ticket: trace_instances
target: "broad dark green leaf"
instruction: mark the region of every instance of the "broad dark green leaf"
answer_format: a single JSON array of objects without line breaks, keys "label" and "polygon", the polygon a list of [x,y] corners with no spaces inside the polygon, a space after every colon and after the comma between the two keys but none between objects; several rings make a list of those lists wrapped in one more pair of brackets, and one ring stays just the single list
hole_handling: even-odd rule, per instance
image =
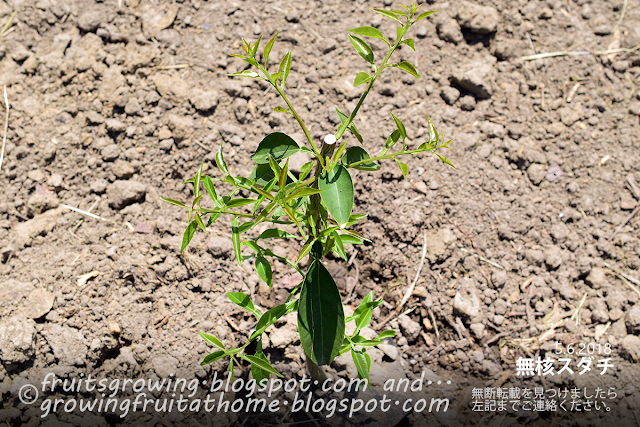
[{"label": "broad dark green leaf", "polygon": [[223,156],[223,145],[222,142],[217,153],[216,154],[215,159],[218,166],[225,174],[229,175],[228,168]]},{"label": "broad dark green leaf", "polygon": [[388,44],[390,44],[384,36],[377,28],[368,26],[364,27],[360,27],[352,29],[346,30],[346,31],[363,36],[379,39],[384,41]]},{"label": "broad dark green leaf", "polygon": [[208,334],[200,332],[197,333],[204,339],[204,340],[210,344],[223,350],[224,350],[224,346],[221,341],[214,337]]},{"label": "broad dark green leaf", "polygon": [[[350,147],[343,158],[342,162],[345,166],[349,167],[349,165],[359,161],[365,160],[371,158],[368,154],[363,148],[359,147]],[[352,167],[356,169],[368,171],[375,171],[380,169],[380,165],[375,162],[365,162]]]},{"label": "broad dark green leaf", "polygon": [[234,217],[232,224],[232,240],[234,249],[235,257],[240,266],[242,258],[240,250],[241,248],[240,241],[240,237],[238,227],[238,218]]},{"label": "broad dark green leaf", "polygon": [[354,83],[354,87],[356,87],[372,79],[372,76],[365,72],[360,72],[355,78]]},{"label": "broad dark green leaf", "polygon": [[342,226],[347,223],[352,212],[354,201],[354,189],[352,180],[347,168],[341,165],[336,165],[331,171],[323,173],[318,180],[318,188],[323,191],[320,195],[323,203],[329,212],[338,223]]},{"label": "broad dark green leaf", "polygon": [[351,354],[358,373],[359,378],[366,379],[368,385],[369,379],[369,366],[366,359],[365,354],[359,351],[352,349]]},{"label": "broad dark green leaf", "polygon": [[402,25],[404,25],[403,24],[394,13],[380,9],[369,9],[383,16],[393,20],[397,22]]},{"label": "broad dark green leaf", "polygon": [[370,46],[365,42],[361,39],[355,36],[349,35],[348,36],[352,44],[359,55],[368,62],[372,64],[374,63],[374,55],[372,50]]},{"label": "broad dark green leaf", "polygon": [[418,16],[415,22],[417,22],[437,12],[438,11],[428,11],[423,13]]},{"label": "broad dark green leaf", "polygon": [[272,269],[270,264],[268,260],[262,256],[256,256],[255,261],[255,267],[258,274],[261,279],[270,287],[272,287]]},{"label": "broad dark green leaf", "polygon": [[400,119],[399,119],[392,113],[391,113],[401,137],[404,142],[406,138],[406,131],[405,127]]},{"label": "broad dark green leaf", "polygon": [[265,360],[259,357],[249,355],[241,354],[240,357],[250,362],[251,364],[256,366],[263,370],[273,374],[279,377],[284,377],[276,370]]},{"label": "broad dark green leaf", "polygon": [[226,355],[226,351],[220,350],[206,356],[202,362],[201,361],[201,366],[209,364],[216,361],[220,359]]},{"label": "broad dark green leaf", "polygon": [[174,205],[178,207],[184,208],[188,208],[185,204],[179,201],[171,199],[164,198],[160,197],[160,199],[170,204]]},{"label": "broad dark green leaf", "polygon": [[415,68],[410,62],[406,61],[402,61],[401,63],[396,66],[398,68],[410,74],[416,78],[420,78]]},{"label": "broad dark green leaf", "polygon": [[261,317],[260,313],[256,310],[254,305],[250,297],[246,294],[242,292],[228,292],[227,295],[230,300],[241,307],[253,313],[257,318]]},{"label": "broad dark green leaf", "polygon": [[397,162],[398,166],[399,166],[404,178],[407,178],[408,168],[406,164],[401,162],[396,159],[393,159]]},{"label": "broad dark green leaf", "polygon": [[395,330],[386,330],[384,331],[383,331],[379,334],[378,339],[382,340],[388,338],[394,337],[395,335]]},{"label": "broad dark green leaf", "polygon": [[198,226],[198,224],[194,219],[187,227],[184,232],[182,244],[181,249],[181,253],[184,252],[184,251],[192,239]]},{"label": "broad dark green leaf", "polygon": [[404,44],[408,46],[413,50],[415,51],[415,47],[414,44],[413,39],[406,39],[402,41],[401,44]]},{"label": "broad dark green leaf", "polygon": [[273,132],[275,133],[268,134],[260,143],[254,154],[250,158],[259,164],[265,164],[269,163],[269,156],[273,157],[277,161],[286,158],[300,151],[299,145],[289,136],[280,132]]},{"label": "broad dark green leaf", "polygon": [[263,57],[264,55],[264,65],[266,69],[267,67],[268,59],[271,51],[278,35],[280,31],[279,29],[276,33],[270,40],[265,47]]},{"label": "broad dark green leaf", "polygon": [[328,365],[337,355],[342,344],[345,328],[343,307],[339,291],[333,278],[320,261],[316,259],[311,264],[306,275],[299,300],[298,315],[298,327],[303,348],[308,357],[318,365]]}]

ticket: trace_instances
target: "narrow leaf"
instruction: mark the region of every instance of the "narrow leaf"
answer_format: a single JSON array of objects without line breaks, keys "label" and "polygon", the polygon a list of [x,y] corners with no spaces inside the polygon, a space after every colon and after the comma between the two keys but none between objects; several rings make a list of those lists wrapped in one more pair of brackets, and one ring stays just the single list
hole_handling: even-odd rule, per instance
[{"label": "narrow leaf", "polygon": [[183,208],[188,208],[185,204],[179,201],[171,199],[165,198],[160,197],[160,199],[170,204]]},{"label": "narrow leaf", "polygon": [[352,349],[351,352],[352,357],[358,373],[359,378],[366,379],[368,385],[369,379],[369,367],[366,358],[364,354],[356,350]]},{"label": "narrow leaf", "polygon": [[341,227],[347,223],[352,212],[354,201],[354,189],[351,177],[347,169],[343,165],[338,165],[330,171],[326,171],[318,178],[318,188],[323,191],[320,194],[322,201],[329,212]]},{"label": "narrow leaf", "polygon": [[270,40],[265,47],[263,55],[264,57],[264,65],[266,69],[267,67],[268,59],[271,51],[278,35],[280,31],[279,29],[276,33]]},{"label": "narrow leaf", "polygon": [[262,256],[257,256],[255,259],[255,267],[258,274],[261,279],[270,287],[272,287],[272,269],[270,264],[268,260]]},{"label": "narrow leaf", "polygon": [[354,83],[354,87],[356,87],[372,79],[372,76],[365,72],[360,72],[355,78]]},{"label": "narrow leaf", "polygon": [[275,229],[268,229],[263,232],[260,235],[256,240],[270,238],[297,238],[297,236],[293,234],[287,232],[283,230]]},{"label": "narrow leaf", "polygon": [[217,153],[216,154],[215,159],[218,166],[222,171],[223,172],[228,175],[229,174],[228,170],[227,165],[224,159],[223,154],[222,147],[223,149],[223,145],[222,142]]},{"label": "narrow leaf", "polygon": [[333,278],[320,261],[316,259],[312,262],[306,275],[299,300],[298,315],[298,327],[301,339],[301,343],[308,357],[318,365],[327,365],[336,357],[342,344],[345,329],[343,308],[340,293]]},{"label": "narrow leaf", "polygon": [[406,131],[405,127],[400,119],[399,119],[392,113],[391,113],[401,137],[404,142],[406,138]]},{"label": "narrow leaf", "polygon": [[297,261],[296,259],[296,264],[300,262],[311,250],[314,243],[315,243],[315,239],[311,241],[304,245],[301,251],[298,256]]},{"label": "narrow leaf", "polygon": [[238,218],[234,217],[232,224],[232,239],[234,248],[235,258],[240,266],[242,259],[240,250],[241,248],[240,241],[240,237],[238,227]]},{"label": "narrow leaf", "polygon": [[212,363],[220,359],[226,355],[226,351],[220,350],[206,356],[202,362],[201,363],[202,366],[205,365]]},{"label": "narrow leaf", "polygon": [[218,198],[213,182],[209,176],[205,176],[203,183],[206,190],[210,197],[214,202],[218,200]]},{"label": "narrow leaf", "polygon": [[[268,379],[270,373],[260,368],[256,365],[252,364],[251,367],[251,372],[254,380],[259,384],[264,379]],[[262,340],[260,339],[257,345],[257,349],[254,355],[255,357],[268,361],[262,350]]]},{"label": "narrow leaf", "polygon": [[415,68],[410,62],[406,61],[402,61],[401,63],[397,65],[397,69],[398,68],[410,74],[416,78],[420,78]]},{"label": "narrow leaf", "polygon": [[261,369],[265,371],[273,374],[279,377],[284,377],[265,360],[256,356],[246,355],[242,354],[240,357],[248,361],[253,365],[257,366]]},{"label": "narrow leaf", "polygon": [[227,295],[230,300],[239,306],[253,313],[257,318],[261,318],[261,314],[256,310],[254,305],[250,297],[246,294],[242,292],[228,292]]},{"label": "narrow leaf", "polygon": [[331,235],[335,243],[334,244],[333,250],[335,253],[346,261],[348,261],[348,260],[343,243],[340,236],[337,232],[334,231]]},{"label": "narrow leaf", "polygon": [[198,226],[197,222],[194,219],[187,227],[184,232],[182,244],[181,249],[181,253],[184,252],[184,251],[192,239]]},{"label": "narrow leaf", "polygon": [[355,36],[349,35],[349,38],[352,44],[359,55],[368,62],[372,64],[374,63],[374,55],[372,50],[368,44],[361,39]]},{"label": "narrow leaf", "polygon": [[239,198],[230,200],[226,203],[226,207],[231,208],[243,206],[254,203],[256,201],[255,199],[243,198]]},{"label": "narrow leaf", "polygon": [[445,163],[454,168],[455,169],[457,169],[449,159],[437,153],[434,153],[437,157]]},{"label": "narrow leaf", "polygon": [[194,218],[194,219],[200,228],[201,228],[206,234],[207,230],[201,217],[199,213],[195,213]]},{"label": "narrow leaf", "polygon": [[198,333],[204,340],[210,344],[223,350],[224,350],[224,346],[221,341],[214,337],[205,333],[199,332]]},{"label": "narrow leaf", "polygon": [[[342,162],[346,167],[351,167],[350,165],[359,161],[365,160],[370,158],[369,154],[363,148],[359,147],[350,147],[346,152]],[[355,169],[369,171],[375,171],[380,169],[380,165],[374,162],[364,162],[352,167]]]},{"label": "narrow leaf", "polygon": [[252,56],[255,58],[258,48],[263,37],[263,35],[260,35],[259,39],[256,41],[252,48]]},{"label": "narrow leaf", "polygon": [[386,43],[390,45],[389,41],[385,38],[383,34],[376,28],[368,26],[364,27],[360,27],[352,29],[346,30],[346,31],[363,36],[370,37],[382,40],[386,42]]},{"label": "narrow leaf", "polygon": [[418,16],[415,22],[417,22],[437,12],[438,11],[428,11],[423,13]]},{"label": "narrow leaf", "polygon": [[396,159],[393,159],[397,162],[398,166],[399,166],[404,178],[407,178],[408,168],[406,164],[401,162]]},{"label": "narrow leaf", "polygon": [[378,339],[382,340],[388,338],[394,337],[395,335],[395,330],[386,330],[384,331],[383,331],[379,334]]},{"label": "narrow leaf", "polygon": [[250,70],[246,70],[232,74],[228,74],[228,76],[233,77],[242,77],[253,78],[257,78],[261,79],[258,73]]},{"label": "narrow leaf", "polygon": [[402,25],[404,25],[403,24],[394,13],[380,9],[370,9],[373,11],[383,16],[393,20],[397,22]]},{"label": "narrow leaf", "polygon": [[281,87],[284,87],[286,80],[288,77],[290,71],[292,58],[291,57],[291,51],[288,51],[288,52],[283,58],[280,64],[279,69],[279,73],[281,73]]}]

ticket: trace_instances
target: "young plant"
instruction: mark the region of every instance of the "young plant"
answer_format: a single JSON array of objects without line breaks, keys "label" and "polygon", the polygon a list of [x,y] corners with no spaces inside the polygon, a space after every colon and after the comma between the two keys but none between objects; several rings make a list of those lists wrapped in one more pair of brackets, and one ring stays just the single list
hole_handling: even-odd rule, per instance
[{"label": "young plant", "polygon": [[[428,120],[428,139],[410,149],[404,123],[391,113],[396,128],[388,137],[378,154],[371,156],[358,144],[350,146],[344,135],[347,129],[361,145],[364,139],[354,124],[354,119],[371,89],[382,73],[389,68],[396,68],[420,78],[411,62],[389,63],[393,54],[402,43],[414,50],[414,40],[405,37],[412,25],[435,12],[417,13],[419,7],[415,2],[411,7],[401,6],[404,10],[389,11],[378,9],[372,11],[398,23],[395,41],[390,41],[375,27],[361,27],[347,30],[349,39],[356,51],[371,67],[370,71],[357,74],[353,86],[367,85],[354,110],[346,114],[335,108],[341,123],[334,135],[327,135],[319,147],[312,138],[304,122],[285,94],[286,83],[291,69],[292,51],[284,55],[275,73],[269,65],[270,55],[278,34],[274,35],[264,48],[262,64],[258,59],[257,53],[262,36],[253,45],[242,39],[243,55],[235,55],[253,66],[255,70],[247,70],[231,75],[262,80],[272,85],[282,98],[286,107],[278,106],[273,110],[291,115],[299,123],[309,146],[301,146],[288,135],[278,132],[266,135],[251,157],[256,164],[250,177],[233,176],[224,159],[222,143],[217,153],[216,163],[226,178],[220,180],[204,175],[202,165],[194,177],[186,181],[194,185],[194,198],[190,206],[176,200],[162,199],[167,202],[187,210],[189,223],[184,233],[182,252],[187,247],[198,227],[205,232],[222,214],[233,215],[231,234],[237,263],[252,258],[258,275],[267,285],[272,286],[272,269],[269,259],[275,258],[287,263],[305,278],[290,294],[285,303],[264,312],[255,306],[248,295],[241,292],[227,293],[230,300],[254,315],[258,322],[246,343],[239,348],[227,349],[216,337],[200,332],[201,337],[217,349],[203,360],[202,365],[230,356],[230,370],[233,374],[234,357],[250,362],[253,376],[259,382],[272,374],[281,376],[269,363],[262,349],[262,334],[281,317],[292,312],[297,312],[300,340],[307,357],[307,365],[313,378],[322,379],[324,374],[318,365],[328,365],[337,356],[347,352],[351,353],[360,378],[368,379],[371,360],[366,351],[367,347],[379,345],[396,333],[391,330],[384,331],[375,339],[366,339],[359,333],[370,323],[373,311],[383,301],[374,301],[372,292],[367,295],[351,316],[345,318],[341,297],[336,283],[321,260],[330,252],[346,260],[345,245],[361,244],[368,238],[351,228],[368,215],[353,213],[354,189],[350,169],[373,171],[380,170],[379,161],[394,159],[405,178],[408,166],[399,159],[404,156],[430,151],[452,167],[451,162],[437,151],[450,145]],[[293,239],[299,237],[285,230],[284,226],[295,226],[304,243],[296,260],[291,260],[272,252],[266,243],[272,239]],[[288,157],[298,152],[308,152],[314,159],[302,167],[302,172],[297,176],[290,171]],[[382,61],[376,64],[372,48],[360,36],[383,40],[389,47]],[[215,180],[227,183],[236,188],[228,195],[219,197],[214,184]],[[256,237],[248,237],[246,233],[263,223],[274,224]],[[345,323],[355,322],[355,331],[350,335],[345,335]],[[306,274],[297,265],[308,255]],[[211,199],[213,207],[202,206],[205,195]],[[248,355],[248,345],[256,341],[255,351]],[[245,246],[252,251],[252,255],[242,255]],[[253,197],[236,197],[241,191]],[[392,150],[400,140],[401,149]]]}]

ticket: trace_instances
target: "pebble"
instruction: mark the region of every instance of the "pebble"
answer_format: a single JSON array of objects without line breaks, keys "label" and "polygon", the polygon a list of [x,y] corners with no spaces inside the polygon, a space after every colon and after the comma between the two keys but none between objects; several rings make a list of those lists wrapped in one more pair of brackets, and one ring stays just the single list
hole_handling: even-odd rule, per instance
[{"label": "pebble", "polygon": [[115,144],[109,144],[101,150],[101,154],[102,158],[105,162],[111,162],[117,159],[120,155],[120,148]]},{"label": "pebble", "polygon": [[128,116],[131,116],[142,115],[143,111],[141,106],[137,98],[131,97],[127,102],[124,108],[125,112]]},{"label": "pebble", "polygon": [[233,242],[229,238],[220,236],[211,236],[207,242],[207,248],[209,252],[216,258],[228,259],[232,259],[234,256]]},{"label": "pebble", "polygon": [[109,206],[115,209],[119,210],[134,203],[140,203],[144,201],[147,189],[147,186],[139,182],[129,180],[125,181],[119,180],[111,184],[107,189],[107,194],[109,202]]},{"label": "pebble", "polygon": [[500,15],[496,9],[488,6],[482,6],[466,1],[462,1],[458,3],[458,8],[457,20],[461,27],[469,30],[472,32],[480,34],[488,34],[496,31],[498,24],[500,21]]},{"label": "pebble", "polygon": [[35,336],[36,332],[35,327],[35,322],[21,313],[12,317],[0,320],[0,360],[5,364],[10,364],[23,363],[31,359],[35,352]]},{"label": "pebble", "polygon": [[419,323],[410,318],[408,315],[402,315],[398,317],[398,322],[403,334],[403,335],[407,337],[409,341],[415,341],[419,336],[421,329],[422,329]]},{"label": "pebble", "polygon": [[459,99],[459,105],[462,110],[467,111],[471,111],[475,109],[476,103],[475,99],[473,96],[469,95],[465,95]]},{"label": "pebble", "polygon": [[484,61],[473,61],[462,65],[454,70],[450,77],[452,81],[459,86],[471,92],[479,98],[484,99],[490,98],[494,91],[494,78],[495,70],[492,63]]},{"label": "pebble", "polygon": [[116,133],[120,133],[125,131],[126,130],[126,126],[120,120],[114,119],[107,119],[105,122],[106,127],[109,132]]},{"label": "pebble", "polygon": [[621,350],[622,354],[626,356],[628,360],[637,363],[640,359],[640,337],[633,335],[627,335],[622,341],[621,346]]},{"label": "pebble", "polygon": [[453,87],[449,86],[446,86],[441,89],[440,95],[445,102],[449,105],[452,105],[459,99],[460,95],[460,91],[457,89]]},{"label": "pebble", "polygon": [[90,188],[93,193],[100,195],[105,193],[108,186],[108,181],[104,179],[97,179],[90,184]]},{"label": "pebble", "polygon": [[527,174],[530,180],[534,185],[538,185],[542,182],[546,175],[546,170],[544,166],[537,163],[535,163],[530,165],[527,169]]},{"label": "pebble", "polygon": [[593,267],[586,278],[585,281],[589,286],[595,289],[599,289],[603,287],[607,283],[606,272],[603,268],[597,267]]},{"label": "pebble", "polygon": [[629,333],[638,334],[640,333],[640,304],[635,304],[627,313],[625,317],[625,324]]},{"label": "pebble", "polygon": [[116,178],[121,180],[125,180],[130,178],[134,174],[134,169],[132,165],[128,162],[123,160],[116,160],[112,165],[111,169]]},{"label": "pebble", "polygon": [[450,18],[446,18],[441,20],[437,22],[436,28],[438,35],[442,40],[452,43],[457,44],[464,40],[460,25],[455,20]]}]

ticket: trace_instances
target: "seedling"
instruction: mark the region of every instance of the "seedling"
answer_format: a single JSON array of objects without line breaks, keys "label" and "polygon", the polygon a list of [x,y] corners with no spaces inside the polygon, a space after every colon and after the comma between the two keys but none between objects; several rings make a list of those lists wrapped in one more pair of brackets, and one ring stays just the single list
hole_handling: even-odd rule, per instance
[{"label": "seedling", "polygon": [[[203,365],[226,357],[230,358],[230,372],[236,356],[250,363],[253,377],[258,382],[272,375],[281,376],[270,364],[262,348],[262,334],[281,317],[292,312],[297,312],[300,340],[307,357],[307,363],[312,376],[323,377],[318,365],[328,365],[337,356],[350,351],[360,378],[368,379],[371,361],[366,349],[383,343],[385,339],[396,335],[394,330],[383,331],[376,339],[366,339],[359,333],[371,322],[373,310],[383,302],[373,300],[372,292],[367,295],[351,316],[345,317],[340,293],[333,278],[322,262],[329,252],[347,260],[345,246],[361,244],[368,238],[352,228],[366,218],[367,214],[353,214],[354,187],[350,170],[378,171],[380,161],[394,159],[405,178],[408,166],[401,161],[401,157],[429,151],[451,166],[451,162],[436,150],[449,147],[450,142],[428,120],[428,140],[410,148],[404,123],[391,113],[396,129],[390,134],[377,155],[372,156],[360,146],[364,140],[353,121],[374,84],[386,69],[396,68],[420,78],[414,66],[409,62],[389,63],[394,52],[402,43],[415,50],[413,40],[405,37],[412,25],[436,12],[432,11],[417,14],[419,7],[415,2],[411,7],[401,6],[404,10],[371,10],[399,24],[394,42],[374,27],[361,27],[348,30],[348,38],[357,52],[372,68],[369,72],[361,72],[355,77],[354,86],[367,85],[353,111],[344,113],[335,108],[341,123],[335,134],[326,136],[320,145],[316,143],[285,93],[286,82],[291,70],[292,51],[284,55],[276,71],[269,64],[270,55],[278,34],[274,35],[265,46],[261,63],[257,54],[262,36],[253,44],[242,39],[243,54],[235,55],[254,67],[231,75],[266,81],[275,88],[287,107],[276,106],[274,111],[291,115],[301,127],[308,145],[300,145],[288,135],[278,132],[266,135],[250,158],[256,163],[250,177],[234,176],[224,159],[222,143],[214,159],[226,178],[218,179],[203,175],[202,165],[194,177],[186,181],[194,185],[194,198],[190,206],[176,200],[162,199],[167,202],[187,210],[189,223],[185,231],[181,251],[186,249],[198,227],[204,232],[223,214],[232,216],[232,241],[237,262],[252,258],[258,275],[267,285],[272,286],[272,270],[270,259],[278,259],[288,264],[303,276],[302,282],[292,290],[285,303],[264,312],[254,305],[249,296],[241,292],[228,293],[229,299],[256,317],[257,323],[248,340],[239,348],[227,349],[216,337],[203,333],[199,335],[217,350],[204,358]],[[272,252],[267,243],[273,239],[297,239],[304,242],[297,259],[291,260]],[[314,159],[304,165],[297,177],[289,168],[289,156],[299,152],[308,152]],[[361,37],[380,39],[388,45],[388,50],[382,61],[376,64],[372,48]],[[214,184],[218,180],[235,187],[228,196],[219,196]],[[249,237],[252,230],[262,223],[274,224],[256,237]],[[350,335],[345,335],[345,324],[355,322],[355,331]],[[308,256],[306,273],[297,265]],[[213,207],[203,207],[205,195],[212,200]],[[247,354],[249,344],[256,341],[256,350],[251,354]],[[299,236],[286,231],[285,226],[296,227]],[[344,134],[347,130],[355,137],[349,142]],[[251,255],[242,255],[243,246],[251,251]],[[237,197],[239,192],[253,197]],[[393,151],[399,141],[401,148]]]}]

